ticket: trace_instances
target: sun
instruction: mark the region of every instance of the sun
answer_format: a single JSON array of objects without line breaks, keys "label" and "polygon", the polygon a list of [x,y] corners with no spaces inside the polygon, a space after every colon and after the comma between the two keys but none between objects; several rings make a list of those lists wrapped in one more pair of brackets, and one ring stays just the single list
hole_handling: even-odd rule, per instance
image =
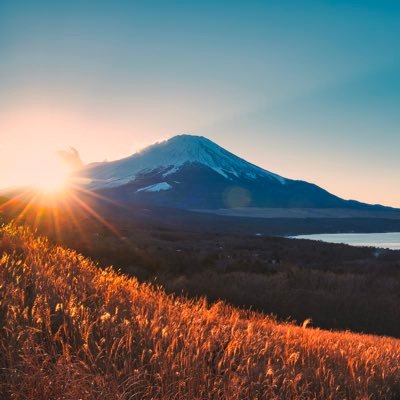
[{"label": "sun", "polygon": [[60,175],[56,173],[49,173],[48,175],[44,175],[37,179],[33,184],[34,187],[40,191],[47,194],[52,194],[59,193],[65,190],[66,186],[66,176]]},{"label": "sun", "polygon": [[44,163],[41,165],[37,165],[36,169],[33,172],[31,178],[31,185],[40,192],[44,194],[57,194],[62,192],[66,190],[68,179],[68,170],[60,163],[48,162],[50,163]]}]

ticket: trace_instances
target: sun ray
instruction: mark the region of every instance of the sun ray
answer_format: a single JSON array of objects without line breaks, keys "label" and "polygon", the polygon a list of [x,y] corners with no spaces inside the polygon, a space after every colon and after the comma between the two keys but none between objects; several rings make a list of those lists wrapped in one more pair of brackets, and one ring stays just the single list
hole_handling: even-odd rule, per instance
[{"label": "sun ray", "polygon": [[71,188],[72,188],[77,192],[84,195],[106,202],[110,204],[127,210],[129,207],[125,204],[114,199],[110,197],[105,196],[97,192],[91,191],[81,186],[77,185],[72,185],[71,183]]},{"label": "sun ray", "polygon": [[70,221],[72,221],[72,225],[76,230],[77,231],[80,238],[85,244],[86,245],[90,245],[90,242],[84,232],[81,225],[78,221],[75,214],[72,209],[70,202],[64,200],[63,204],[64,208],[63,209],[66,213],[68,216]]},{"label": "sun ray", "polygon": [[54,207],[54,206],[50,208],[51,215],[51,219],[54,230],[54,233],[57,241],[60,242],[62,239],[62,234],[60,220],[59,211],[59,207],[57,206]]},{"label": "sun ray", "polygon": [[99,214],[91,207],[82,200],[76,195],[72,193],[71,194],[71,198],[82,207],[92,216],[98,221],[111,231],[113,234],[121,240],[125,240],[123,236],[121,234],[113,225],[108,222]]},{"label": "sun ray", "polygon": [[67,228],[74,230],[78,233],[80,239],[86,244],[90,244],[84,229],[84,224],[79,220],[86,215],[97,221],[121,241],[127,240],[112,223],[102,216],[97,206],[101,206],[102,203],[112,205],[115,207],[123,209],[130,209],[127,205],[117,201],[100,193],[90,191],[82,186],[75,184],[71,178],[59,192],[52,192],[34,187],[30,187],[19,193],[17,193],[0,206],[2,210],[9,208],[11,212],[17,214],[14,218],[17,222],[28,221],[30,225],[37,229],[43,230],[52,236],[59,242],[62,242],[66,232],[64,232]]},{"label": "sun ray", "polygon": [[28,200],[28,202],[16,218],[16,221],[22,221],[22,219],[26,216],[28,216],[28,212],[32,209],[39,196],[38,193],[33,193],[32,197]]}]

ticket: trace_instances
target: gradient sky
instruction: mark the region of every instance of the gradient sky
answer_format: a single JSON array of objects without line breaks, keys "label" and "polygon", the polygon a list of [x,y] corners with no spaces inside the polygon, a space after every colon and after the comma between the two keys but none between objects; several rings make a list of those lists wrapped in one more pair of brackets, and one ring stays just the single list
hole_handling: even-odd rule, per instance
[{"label": "gradient sky", "polygon": [[84,162],[111,160],[126,156],[155,141],[181,133],[193,133],[206,136],[240,156],[269,170],[291,178],[311,181],[342,197],[400,207],[400,1],[217,1],[103,1],[99,0],[40,1],[0,0],[0,187],[28,181],[38,166],[42,168],[57,151],[73,146],[78,149]]}]

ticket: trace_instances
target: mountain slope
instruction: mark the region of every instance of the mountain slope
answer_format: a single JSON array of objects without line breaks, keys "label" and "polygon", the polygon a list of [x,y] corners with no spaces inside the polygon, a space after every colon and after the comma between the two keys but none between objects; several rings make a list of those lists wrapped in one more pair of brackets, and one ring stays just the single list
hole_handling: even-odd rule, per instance
[{"label": "mountain slope", "polygon": [[198,399],[333,399],[398,399],[400,383],[400,341],[392,338],[320,330],[279,323],[264,315],[239,310],[220,302],[210,306],[205,300],[194,301],[168,296],[162,291],[110,270],[100,270],[94,263],[75,252],[58,246],[53,248],[45,238],[36,238],[25,229],[9,225],[0,228],[0,297],[1,301],[0,336],[0,399],[143,399],[175,400]]},{"label": "mountain slope", "polygon": [[352,201],[347,201],[335,196],[315,185],[307,182],[288,179],[263,169],[238,157],[204,137],[188,135],[180,135],[163,142],[152,145],[142,151],[122,160],[93,164],[80,171],[80,176],[88,180],[87,189],[100,191],[106,195],[122,201],[137,202],[162,206],[190,209],[211,209],[245,207],[314,208],[378,209],[381,207],[368,205]]},{"label": "mountain slope", "polygon": [[267,177],[272,180],[277,180],[284,185],[285,179],[256,166],[236,156],[204,137],[189,135],[178,135],[166,141],[149,146],[140,152],[121,160],[96,164],[88,167],[87,171],[91,180],[89,187],[94,189],[119,186],[133,181],[140,175],[156,171],[164,178],[174,175],[187,165],[192,164],[202,165],[212,170],[227,179],[235,177],[240,178],[255,179],[259,177]]}]

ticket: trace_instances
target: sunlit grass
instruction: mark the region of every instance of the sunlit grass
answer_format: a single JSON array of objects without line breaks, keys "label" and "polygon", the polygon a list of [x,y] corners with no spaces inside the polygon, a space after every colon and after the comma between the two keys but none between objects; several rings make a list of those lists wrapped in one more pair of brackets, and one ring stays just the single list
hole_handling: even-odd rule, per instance
[{"label": "sunlit grass", "polygon": [[89,260],[71,250],[50,246],[45,238],[37,238],[24,228],[8,225],[0,229],[0,399],[11,399],[200,399],[399,399],[400,371],[400,341],[389,338],[318,330],[286,324],[279,324],[269,317],[235,309],[221,302],[210,306],[205,300],[193,301],[167,296],[163,291],[119,274],[110,269],[100,270]]}]

